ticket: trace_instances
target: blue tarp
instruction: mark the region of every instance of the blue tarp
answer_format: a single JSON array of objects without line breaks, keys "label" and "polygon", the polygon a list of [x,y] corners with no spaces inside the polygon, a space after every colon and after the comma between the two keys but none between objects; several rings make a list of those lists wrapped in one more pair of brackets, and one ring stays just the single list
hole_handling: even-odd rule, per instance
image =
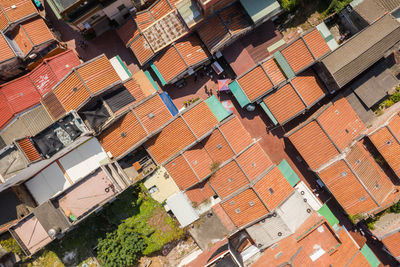
[{"label": "blue tarp", "polygon": [[177,108],[172,101],[172,100],[169,96],[167,92],[162,92],[164,93],[160,93],[160,96],[164,103],[165,104],[172,115],[173,116],[177,115],[178,114],[178,110]]}]

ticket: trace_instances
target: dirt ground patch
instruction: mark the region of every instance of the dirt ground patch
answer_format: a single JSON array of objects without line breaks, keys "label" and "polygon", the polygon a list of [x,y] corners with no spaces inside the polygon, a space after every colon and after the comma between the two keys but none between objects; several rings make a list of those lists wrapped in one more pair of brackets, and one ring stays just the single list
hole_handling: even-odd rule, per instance
[{"label": "dirt ground patch", "polygon": [[163,232],[168,232],[172,230],[170,226],[169,225],[165,223],[168,215],[159,207],[157,207],[154,211],[152,216],[148,221],[148,222],[150,225],[159,229]]}]

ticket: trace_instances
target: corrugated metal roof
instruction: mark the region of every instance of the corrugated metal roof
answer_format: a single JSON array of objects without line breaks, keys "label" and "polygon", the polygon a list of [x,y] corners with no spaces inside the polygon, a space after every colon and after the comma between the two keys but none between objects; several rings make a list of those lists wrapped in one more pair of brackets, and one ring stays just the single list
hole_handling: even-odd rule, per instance
[{"label": "corrugated metal roof", "polygon": [[222,121],[230,115],[230,114],[216,97],[217,96],[213,95],[212,96],[206,99],[205,102],[206,103],[208,107],[220,123]]},{"label": "corrugated metal roof", "polygon": [[41,96],[37,91],[35,87],[28,76],[24,76],[7,83],[0,86],[0,91],[6,98],[8,102],[11,106],[14,112],[14,113],[18,113],[24,111],[24,110],[37,104],[40,100]]}]

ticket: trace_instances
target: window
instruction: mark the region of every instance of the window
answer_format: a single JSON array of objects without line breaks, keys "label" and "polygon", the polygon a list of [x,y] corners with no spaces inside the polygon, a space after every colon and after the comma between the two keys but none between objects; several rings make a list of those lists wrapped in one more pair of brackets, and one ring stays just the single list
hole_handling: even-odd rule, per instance
[{"label": "window", "polygon": [[234,205],[236,203],[232,200],[230,203],[230,205]]},{"label": "window", "polygon": [[341,173],[341,177],[345,177],[347,174],[347,172],[345,171]]},{"label": "window", "polygon": [[154,117],[154,113],[149,113],[148,116],[149,119],[152,119]]},{"label": "window", "polygon": [[250,201],[249,204],[251,207],[255,205],[256,204],[252,201]]},{"label": "window", "polygon": [[270,194],[274,194],[274,190],[271,188],[268,189],[268,190]]},{"label": "window", "polygon": [[346,131],[344,132],[349,133],[349,130],[347,129],[344,130]]},{"label": "window", "polygon": [[233,178],[229,178],[228,181],[231,182],[233,181]]},{"label": "window", "polygon": [[376,182],[375,187],[377,189],[381,188],[380,187],[379,183]]},{"label": "window", "polygon": [[392,143],[389,139],[386,143],[387,145],[391,145]]},{"label": "window", "polygon": [[198,161],[196,160],[194,160],[193,163],[193,165],[197,165]]},{"label": "window", "polygon": [[238,208],[234,210],[236,211],[235,212],[238,214],[240,213],[240,209]]},{"label": "window", "polygon": [[360,198],[361,203],[362,202],[366,200],[366,197],[364,196]]},{"label": "window", "polygon": [[222,149],[222,145],[220,144],[218,144],[217,147],[219,150]]},{"label": "window", "polygon": [[256,167],[256,163],[254,161],[252,164],[253,167]]},{"label": "window", "polygon": [[153,186],[149,189],[149,193],[152,194],[153,194],[159,191],[160,190],[156,187],[158,186],[153,185],[155,186]]},{"label": "window", "polygon": [[358,164],[362,163],[361,162],[359,159],[355,162]]}]

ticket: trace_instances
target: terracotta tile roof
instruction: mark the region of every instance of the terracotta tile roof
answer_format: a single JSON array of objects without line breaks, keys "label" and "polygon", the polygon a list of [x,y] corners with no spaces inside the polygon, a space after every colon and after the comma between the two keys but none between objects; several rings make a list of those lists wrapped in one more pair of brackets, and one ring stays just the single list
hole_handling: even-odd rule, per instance
[{"label": "terracotta tile roof", "polygon": [[[152,17],[150,12],[147,11],[149,10],[145,10],[145,11],[137,13],[135,19],[135,21],[139,29],[140,28],[142,30],[146,28],[154,22],[154,20]],[[160,1],[162,3],[166,1]],[[168,11],[170,11],[169,9]]]},{"label": "terracotta tile roof", "polygon": [[273,210],[287,198],[293,191],[293,187],[290,185],[281,172],[278,167],[275,167],[270,171],[260,180],[253,186],[254,190],[258,193],[261,198],[266,204],[269,210]]},{"label": "terracotta tile roof", "polygon": [[303,36],[304,40],[314,56],[317,59],[321,57],[330,51],[330,49],[326,42],[321,34],[318,29],[314,28],[316,29],[313,30],[309,33]]},{"label": "terracotta tile roof", "polygon": [[215,53],[218,49],[223,47],[227,42],[230,39],[236,35],[238,35],[251,28],[251,25],[248,18],[247,14],[239,3],[230,6],[220,11],[215,15],[206,21],[199,27],[197,31],[200,37],[207,47],[211,53]]},{"label": "terracotta tile roof", "polygon": [[213,162],[211,158],[207,152],[201,144],[198,144],[184,152],[184,156],[191,166],[199,178],[199,179],[203,179],[206,176],[211,173],[211,167]]},{"label": "terracotta tile roof", "polygon": [[240,86],[251,102],[255,101],[259,97],[266,93],[273,88],[273,85],[264,71],[261,66],[256,66],[256,67],[241,77],[237,79]]},{"label": "terracotta tile roof", "polygon": [[150,134],[157,130],[171,119],[173,118],[171,114],[159,95],[158,94],[136,107],[134,111],[138,116],[144,126],[149,133]]},{"label": "terracotta tile roof", "polygon": [[204,49],[200,39],[194,34],[193,34],[188,37],[184,39],[181,41],[176,42],[175,47],[182,56],[184,60],[188,66],[193,66],[208,59],[210,56],[206,49]]},{"label": "terracotta tile roof", "polygon": [[237,161],[251,181],[254,180],[265,171],[270,168],[273,164],[265,152],[261,147],[259,143],[257,142],[237,158]]},{"label": "terracotta tile roof", "polygon": [[216,256],[220,256],[226,251],[218,252],[220,251],[219,249],[224,246],[228,242],[226,238],[223,238],[225,239],[219,241],[214,244],[209,248],[205,250],[192,261],[189,263],[182,266],[183,267],[202,267],[206,266],[209,261],[211,261],[210,260],[212,256],[214,260]]},{"label": "terracotta tile roof", "polygon": [[235,34],[240,32],[244,29],[251,26],[250,24],[250,20],[247,19],[247,14],[245,10],[243,9],[239,3],[236,3],[219,12],[219,16],[222,20],[225,25],[229,28],[230,33],[234,35]]},{"label": "terracotta tile roof", "polygon": [[284,123],[296,116],[301,112],[305,110],[306,107],[296,92],[292,85],[289,83],[282,87],[265,97],[263,101],[271,111],[273,115],[280,124]]},{"label": "terracotta tile roof", "polygon": [[54,86],[53,92],[63,106],[67,112],[77,108],[89,98],[91,93],[86,89],[84,84],[77,74],[73,72],[64,79],[55,87]]},{"label": "terracotta tile roof", "polygon": [[110,151],[112,153],[113,157],[117,157],[121,155],[137,143],[147,136],[146,132],[135,115],[131,111],[123,117],[117,121],[107,129],[101,133],[98,137],[100,144],[102,145],[106,152]]},{"label": "terracotta tile roof", "polygon": [[347,266],[350,267],[368,266],[370,266],[370,264],[363,254],[360,252],[358,252],[356,256],[352,259],[351,260]]},{"label": "terracotta tile roof", "polygon": [[154,53],[150,46],[146,40],[142,35],[140,35],[132,41],[132,42],[129,46],[129,47],[135,55],[141,65],[143,65],[154,56]]},{"label": "terracotta tile roof", "polygon": [[267,214],[268,210],[264,206],[261,201],[257,196],[252,189],[248,189],[243,192],[233,197],[222,204],[222,206],[225,211],[237,227],[240,227],[248,224]]},{"label": "terracotta tile roof", "polygon": [[42,18],[36,18],[20,24],[31,41],[34,46],[36,46],[44,43],[50,41],[55,40],[55,38],[51,31],[49,29],[46,24]]},{"label": "terracotta tile roof", "polygon": [[205,138],[201,142],[214,162],[221,163],[233,157],[234,155],[233,151],[232,150],[227,142],[219,130],[215,130],[210,136]]},{"label": "terracotta tile roof", "polygon": [[383,156],[385,160],[396,174],[400,178],[400,159],[398,156],[400,152],[400,145],[399,141],[400,135],[400,117],[397,113],[390,121],[388,125],[379,129],[371,134],[369,138],[382,156]]},{"label": "terracotta tile roof", "polygon": [[296,89],[307,106],[311,106],[314,104],[325,95],[322,85],[314,72],[315,71],[307,70],[294,78],[291,82]]},{"label": "terracotta tile roof", "polygon": [[39,103],[41,96],[37,91],[35,87],[28,76],[24,76],[7,83],[0,86],[0,91],[6,98],[15,113],[21,112],[28,108],[33,106]]},{"label": "terracotta tile roof", "polygon": [[358,214],[363,212],[372,210],[378,207],[377,205],[364,188],[356,177],[351,170],[344,161],[340,160],[322,171],[318,174],[331,193],[333,194],[335,198],[346,211],[349,214]]},{"label": "terracotta tile roof", "polygon": [[203,101],[183,114],[184,120],[188,123],[190,127],[198,138],[202,136],[211,130],[219,123],[217,119],[204,101]]},{"label": "terracotta tile roof", "polygon": [[361,141],[354,146],[350,152],[346,157],[348,162],[352,168],[357,174],[364,184],[379,203],[381,204],[386,198],[393,189],[393,184],[379,166],[369,151],[368,152]]},{"label": "terracotta tile roof", "polygon": [[125,82],[124,81],[124,86],[131,94],[134,97],[136,101],[140,101],[144,99],[146,96],[141,88],[141,86],[134,80],[136,79],[131,79]]},{"label": "terracotta tile roof", "polygon": [[[170,46],[167,50],[155,58],[153,62],[166,82],[167,83],[180,74],[184,72],[187,68],[188,67],[174,46]],[[172,61],[173,63],[173,68],[171,65]]]},{"label": "terracotta tile roof", "polygon": [[217,192],[221,199],[224,199],[241,188],[245,186],[249,183],[245,175],[235,161],[231,161],[220,169],[211,177],[209,181],[211,185]]},{"label": "terracotta tile roof", "polygon": [[11,37],[12,41],[16,44],[23,54],[25,57],[28,53],[29,54],[33,47],[33,44],[30,39],[26,32],[24,31],[23,27],[19,26],[12,34],[10,37]]},{"label": "terracotta tile roof", "polygon": [[321,126],[331,139],[341,151],[349,145],[353,139],[359,135],[363,130],[365,126],[361,120],[346,99],[347,98],[340,98],[333,103],[333,105],[329,105],[317,118],[317,119]]},{"label": "terracotta tile roof", "polygon": [[[157,56],[153,63],[155,65],[166,82],[167,83],[189,68],[195,66],[200,63],[208,59],[209,55],[204,49],[201,44],[200,40],[194,34],[183,40],[176,42],[176,44],[172,45],[164,52]],[[173,66],[175,67],[171,68],[171,62],[174,62]]]},{"label": "terracotta tile roof", "polygon": [[41,102],[46,109],[54,120],[55,120],[59,119],[62,115],[66,113],[65,109],[64,108],[56,96],[53,92],[54,91],[51,91],[46,94],[46,95],[42,97]]},{"label": "terracotta tile roof", "polygon": [[243,125],[237,117],[235,117],[220,126],[220,130],[223,134],[224,136],[232,147],[235,153],[237,154],[243,150],[250,145],[253,141],[249,133],[244,127]]},{"label": "terracotta tile roof", "polygon": [[341,242],[341,245],[336,252],[331,255],[332,263],[334,263],[338,266],[346,266],[346,265],[359,251],[357,247],[355,245],[348,232],[343,229],[338,233],[339,238]]},{"label": "terracotta tile roof", "polygon": [[2,62],[10,59],[16,57],[12,49],[9,45],[5,39],[3,35],[0,34],[0,62]]},{"label": "terracotta tile roof", "polygon": [[107,57],[103,55],[95,60],[91,61],[85,64],[76,69],[80,77],[81,77],[92,94],[94,94],[111,85],[121,80],[113,67]]},{"label": "terracotta tile roof", "polygon": [[116,30],[118,35],[122,41],[126,46],[130,46],[129,45],[134,38],[140,34],[137,25],[133,19],[129,19],[128,21],[119,28]]},{"label": "terracotta tile roof", "polygon": [[389,251],[392,255],[393,257],[398,258],[400,255],[400,245],[399,247],[400,241],[400,234],[399,232],[395,232],[395,233],[389,236],[384,238],[381,240],[384,245]]},{"label": "terracotta tile roof", "polygon": [[192,143],[196,140],[192,133],[185,123],[182,118],[178,118],[164,128],[161,133],[160,133],[145,143],[148,149],[157,162],[161,164],[172,156],[180,151],[187,146]]},{"label": "terracotta tile roof", "polygon": [[0,9],[0,30],[2,30],[8,26],[9,24],[8,18],[7,17],[4,11],[2,10],[4,9]]},{"label": "terracotta tile roof", "polygon": [[34,146],[31,140],[27,138],[24,138],[20,140],[19,139],[18,144],[29,160],[31,162],[33,162],[41,159],[41,156],[40,156],[38,151],[37,150]]},{"label": "terracotta tile roof", "polygon": [[2,114],[0,117],[0,125],[1,129],[3,127],[13,118],[14,114],[14,113],[9,104],[7,100],[3,94],[0,94],[0,114]]},{"label": "terracotta tile roof", "polygon": [[324,132],[323,132],[317,121],[311,121],[300,129],[289,135],[289,139],[310,167],[310,168],[314,170],[326,163],[335,156],[339,154],[338,150],[335,147]]},{"label": "terracotta tile roof", "polygon": [[[31,15],[38,14],[38,13],[35,7],[32,2],[33,1],[27,0],[1,0],[0,3],[1,10],[5,12],[7,18],[8,18],[9,22],[16,22],[22,19]],[[12,6],[16,6],[16,8],[12,8]],[[3,27],[2,26],[1,30],[5,28]]]},{"label": "terracotta tile roof", "polygon": [[215,195],[215,193],[207,182],[203,182],[190,189],[186,191],[186,194],[191,201],[197,204],[201,204],[202,203],[206,200]]},{"label": "terracotta tile roof", "polygon": [[216,47],[221,43],[223,43],[230,38],[230,36],[228,30],[217,16],[213,16],[208,20],[203,23],[197,30],[198,33],[201,39],[212,54],[215,47]]},{"label": "terracotta tile roof", "polygon": [[168,172],[174,180],[175,182],[181,190],[184,190],[191,186],[192,186],[199,182],[199,181],[195,174],[188,164],[184,157],[181,155],[176,158],[167,164],[165,166]]},{"label": "terracotta tile roof", "polygon": [[267,73],[272,82],[276,85],[286,80],[286,78],[283,72],[282,72],[274,58],[272,58],[262,63],[262,66]]},{"label": "terracotta tile roof", "polygon": [[281,51],[282,54],[285,58],[288,63],[295,73],[299,72],[301,70],[305,67],[310,64],[314,61],[314,59],[304,42],[301,38],[299,38]]}]

